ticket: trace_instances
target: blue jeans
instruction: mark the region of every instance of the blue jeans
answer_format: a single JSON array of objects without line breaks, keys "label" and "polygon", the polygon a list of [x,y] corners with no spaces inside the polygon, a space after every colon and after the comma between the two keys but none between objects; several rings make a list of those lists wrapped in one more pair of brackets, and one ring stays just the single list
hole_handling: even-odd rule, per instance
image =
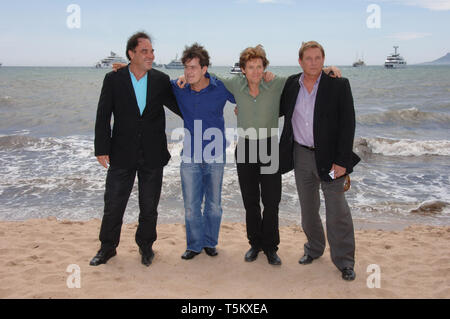
[{"label": "blue jeans", "polygon": [[[217,244],[222,214],[221,199],[221,195],[224,167],[224,163],[186,163],[181,161],[180,171],[185,211],[185,221],[186,229],[187,249],[196,252],[200,252],[205,247],[214,248]],[[204,197],[205,199],[203,214],[201,208]]]}]

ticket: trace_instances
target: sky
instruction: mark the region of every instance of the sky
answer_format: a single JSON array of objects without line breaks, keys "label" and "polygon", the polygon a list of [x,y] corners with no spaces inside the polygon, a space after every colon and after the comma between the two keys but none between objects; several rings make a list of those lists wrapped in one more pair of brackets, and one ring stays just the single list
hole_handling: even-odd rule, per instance
[{"label": "sky", "polygon": [[129,0],[125,1],[49,0],[17,0],[2,2],[0,14],[0,61],[5,66],[92,66],[113,51],[124,57],[127,39],[137,31],[145,31],[151,35],[157,63],[169,63],[176,55],[180,56],[185,46],[197,42],[204,46],[210,54],[212,64],[218,66],[229,66],[237,62],[241,51],[250,46],[263,45],[272,66],[297,65],[299,47],[303,41],[316,40],[324,46],[327,65],[349,65],[362,56],[368,65],[382,65],[387,55],[393,52],[393,45],[399,45],[399,51],[409,64],[432,61],[450,52],[450,0],[316,0],[312,1],[296,0],[192,0],[188,1],[170,0]]}]

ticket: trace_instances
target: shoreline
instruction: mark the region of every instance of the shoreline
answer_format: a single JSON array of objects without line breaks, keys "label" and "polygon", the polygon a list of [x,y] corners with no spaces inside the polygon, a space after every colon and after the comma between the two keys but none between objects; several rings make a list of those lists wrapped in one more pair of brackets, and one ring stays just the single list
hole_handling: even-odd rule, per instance
[{"label": "shoreline", "polygon": [[[23,221],[0,221],[0,228],[0,298],[106,298],[237,299],[362,298],[450,298],[450,226],[409,225],[401,229],[381,230],[379,224],[365,225],[366,229],[360,229],[355,221],[356,252],[355,257],[356,281],[348,282],[341,279],[341,274],[331,262],[328,244],[322,257],[316,260],[310,265],[299,265],[298,261],[302,254],[306,236],[298,225],[280,226],[280,243],[278,253],[283,263],[280,267],[269,265],[263,252],[253,263],[246,263],[243,257],[248,248],[245,224],[222,222],[219,238],[218,257],[209,257],[203,252],[190,261],[179,258],[186,248],[184,224],[157,224],[158,240],[154,243],[155,259],[150,267],[142,266],[134,238],[137,223],[124,224],[117,254],[105,264],[97,267],[89,266],[89,261],[99,249],[98,234],[101,220],[97,219],[85,221],[58,220],[54,217]],[[67,282],[71,272],[67,270],[69,265],[78,265],[80,272],[80,288],[67,288]],[[371,273],[368,267],[374,264],[379,265],[381,288],[369,288],[367,283]]]},{"label": "shoreline", "polygon": [[[447,227],[447,225],[436,225],[425,223],[421,223],[416,221],[408,222],[404,220],[397,219],[393,219],[381,221],[353,218],[354,230],[377,230],[388,231],[403,230],[408,227],[418,225],[436,227]],[[49,216],[44,218],[34,218],[15,220],[4,220],[0,219],[0,223],[26,223],[27,221],[40,220],[56,221],[66,223],[72,222],[73,223],[84,223],[92,221],[97,221],[101,222],[101,219],[95,217],[87,219],[71,219],[59,218],[55,216]],[[287,218],[279,217],[279,227],[301,227],[300,218],[299,221],[293,221]],[[175,225],[179,224],[184,225],[184,221],[179,218],[175,218],[171,220],[166,218],[165,220],[158,220],[157,225]],[[221,224],[241,224],[245,225],[245,220],[229,219],[222,219]],[[137,220],[127,221],[126,220],[124,215],[123,225],[137,224]],[[322,223],[325,231],[326,227],[325,220],[322,217]]]}]

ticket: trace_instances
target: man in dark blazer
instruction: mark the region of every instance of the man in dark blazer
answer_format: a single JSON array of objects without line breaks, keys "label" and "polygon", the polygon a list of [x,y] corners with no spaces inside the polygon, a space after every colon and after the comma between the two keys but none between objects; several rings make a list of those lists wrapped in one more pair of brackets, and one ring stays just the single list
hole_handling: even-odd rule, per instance
[{"label": "man in dark blazer", "polygon": [[[163,168],[170,159],[165,132],[165,114],[163,104],[176,113],[181,115],[171,88],[169,77],[165,74],[152,68],[154,54],[150,36],[140,31],[129,38],[126,51],[130,64],[116,72],[109,72],[105,77],[98,105],[95,129],[95,154],[100,164],[108,169],[106,180],[104,199],[105,203],[100,235],[101,247],[96,256],[91,260],[90,265],[96,266],[105,263],[116,254],[116,248],[119,244],[123,216],[137,173],[139,190],[139,223],[135,237],[144,265],[149,266],[155,256],[151,246],[156,239],[157,207],[159,202],[162,184]],[[111,115],[114,115],[114,125],[111,131]]]},{"label": "man in dark blazer", "polygon": [[355,241],[352,218],[344,193],[344,182],[360,159],[352,150],[355,130],[355,113],[349,81],[344,78],[331,78],[322,71],[325,55],[322,46],[314,40],[303,44],[299,52],[299,62],[304,72],[288,78],[283,91],[280,104],[280,113],[285,116],[284,126],[280,142],[280,169],[282,174],[294,169],[296,182],[301,206],[302,226],[308,240],[304,247],[304,256],[300,259],[299,264],[308,264],[323,254],[325,247],[325,236],[319,212],[320,202],[319,188],[321,187],[325,198],[327,236],[330,247],[332,261],[342,273],[343,280],[351,280],[355,279],[354,264]]}]

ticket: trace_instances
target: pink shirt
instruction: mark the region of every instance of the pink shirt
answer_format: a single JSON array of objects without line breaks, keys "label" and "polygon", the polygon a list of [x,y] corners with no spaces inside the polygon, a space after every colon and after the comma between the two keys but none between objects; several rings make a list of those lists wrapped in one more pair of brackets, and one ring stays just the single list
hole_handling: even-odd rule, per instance
[{"label": "pink shirt", "polygon": [[321,77],[321,73],[319,76],[313,87],[313,90],[309,93],[304,84],[304,74],[302,74],[299,80],[300,88],[292,118],[292,123],[294,136],[294,140],[298,143],[310,147],[314,147],[313,123],[314,117],[314,110],[316,97],[319,84]]}]

